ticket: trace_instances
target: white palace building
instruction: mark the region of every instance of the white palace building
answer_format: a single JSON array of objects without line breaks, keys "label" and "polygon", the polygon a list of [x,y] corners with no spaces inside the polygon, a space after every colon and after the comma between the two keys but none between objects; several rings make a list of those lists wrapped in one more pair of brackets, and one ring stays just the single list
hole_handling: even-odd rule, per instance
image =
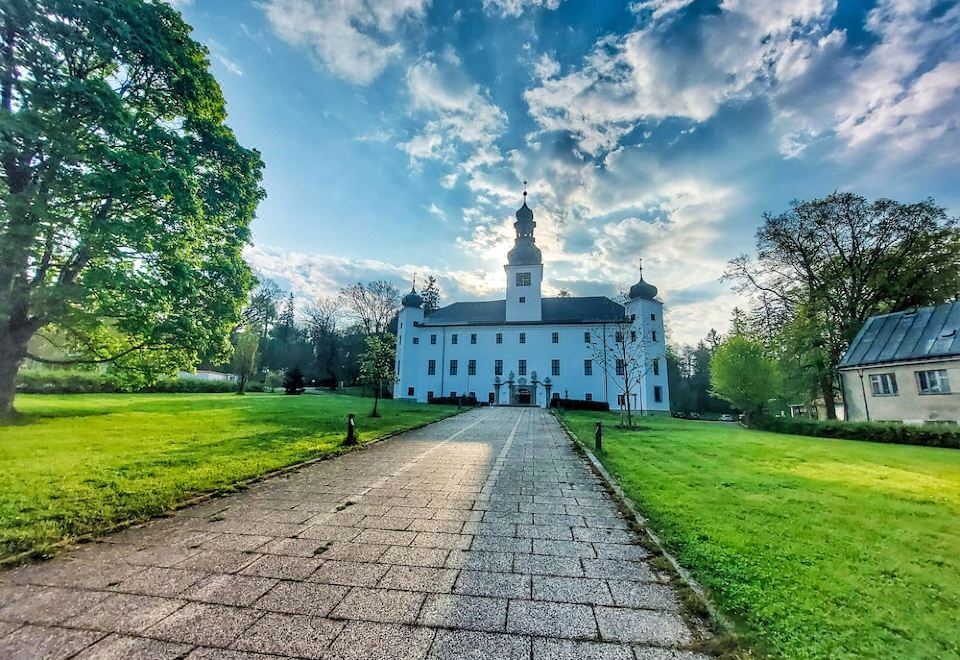
[{"label": "white palace building", "polygon": [[657,297],[657,288],[640,279],[629,291],[629,300],[622,305],[606,297],[542,297],[543,265],[541,251],[535,246],[533,212],[527,205],[524,191],[524,204],[516,213],[516,238],[506,265],[506,300],[454,303],[425,315],[415,288],[403,298],[398,320],[396,397],[425,402],[434,397],[471,396],[494,405],[548,406],[551,397],[608,402],[612,411],[626,406],[625,390],[629,392],[629,408],[638,412],[669,412],[669,399],[664,337],[663,304]]}]

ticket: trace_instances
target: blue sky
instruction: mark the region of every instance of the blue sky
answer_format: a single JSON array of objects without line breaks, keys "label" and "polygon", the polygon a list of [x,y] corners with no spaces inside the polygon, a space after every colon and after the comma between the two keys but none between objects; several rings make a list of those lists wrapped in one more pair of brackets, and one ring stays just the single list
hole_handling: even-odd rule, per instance
[{"label": "blue sky", "polygon": [[263,152],[267,197],[260,208],[248,257],[254,267],[305,298],[333,294],[346,283],[383,278],[407,287],[413,272],[438,276],[446,301],[498,298],[523,180],[528,180],[549,293],[564,287],[579,295],[613,294],[636,281],[638,259],[643,258],[645,278],[660,287],[674,340],[694,343],[712,326],[725,330],[732,306],[743,303],[719,278],[727,260],[752,249],[761,213],[785,211],[791,199],[826,195],[835,188],[908,201],[932,197],[955,216],[960,208],[960,3],[931,0],[709,0],[637,0],[626,2],[567,0],[176,0],[195,36],[210,49],[212,66],[227,98],[230,124],[242,142]]}]

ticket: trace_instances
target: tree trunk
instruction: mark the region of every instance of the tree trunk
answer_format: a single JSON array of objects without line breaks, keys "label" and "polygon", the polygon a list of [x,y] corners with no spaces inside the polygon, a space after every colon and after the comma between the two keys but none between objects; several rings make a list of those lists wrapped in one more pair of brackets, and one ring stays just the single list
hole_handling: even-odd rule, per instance
[{"label": "tree trunk", "polygon": [[15,337],[7,336],[0,337],[0,418],[7,418],[16,415],[14,407],[14,401],[16,390],[16,377],[26,355],[26,341],[18,342]]},{"label": "tree trunk", "polygon": [[372,412],[370,417],[379,417],[378,410],[378,404],[380,396],[379,395],[379,386],[374,389],[374,403]]},{"label": "tree trunk", "polygon": [[834,395],[834,390],[831,378],[827,376],[821,378],[820,385],[822,394],[824,399],[824,403],[826,414],[826,418],[829,420],[837,420],[836,409],[833,393]]}]

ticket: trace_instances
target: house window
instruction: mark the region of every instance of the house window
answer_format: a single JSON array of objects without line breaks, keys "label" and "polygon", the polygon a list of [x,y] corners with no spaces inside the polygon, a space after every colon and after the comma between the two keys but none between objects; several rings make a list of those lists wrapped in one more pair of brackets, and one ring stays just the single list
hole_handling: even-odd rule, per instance
[{"label": "house window", "polygon": [[652,330],[651,333],[651,341],[656,342],[657,340],[657,334],[655,330]]},{"label": "house window", "polygon": [[428,402],[432,399],[434,398],[434,392],[432,391],[428,391],[427,394],[427,398]]},{"label": "house window", "polygon": [[468,361],[468,375],[476,375],[476,359],[472,359]]},{"label": "house window", "polygon": [[436,373],[436,360],[432,359],[431,359],[429,360],[428,361],[428,375],[435,375]]},{"label": "house window", "polygon": [[503,376],[503,360],[498,358],[495,362],[495,376]]},{"label": "house window", "polygon": [[946,394],[951,393],[950,383],[946,368],[937,370],[929,370],[916,372],[920,394]]},{"label": "house window", "polygon": [[630,338],[631,342],[636,342],[637,340],[637,335],[636,331],[632,330],[631,330],[630,334]]},{"label": "house window", "polygon": [[449,374],[452,376],[457,375],[458,369],[458,364],[457,360],[450,360],[449,369]]},{"label": "house window", "polygon": [[450,398],[456,398],[457,396],[457,392],[455,391],[451,391],[450,394]]},{"label": "house window", "polygon": [[407,390],[407,395],[410,396],[414,396],[414,387],[408,387]]},{"label": "house window", "polygon": [[662,386],[654,386],[654,401],[659,403],[662,402]]},{"label": "house window", "polygon": [[516,275],[516,286],[531,286],[531,282],[532,280],[530,272],[517,272]]},{"label": "house window", "polygon": [[498,344],[502,344],[502,342],[503,338],[502,333],[496,333],[496,343]]},{"label": "house window", "polygon": [[519,332],[519,343],[521,344],[525,344],[526,342],[526,334],[525,332],[521,332],[520,334]]},{"label": "house window", "polygon": [[656,319],[656,315],[652,313],[650,315],[650,319],[651,321],[655,321]]},{"label": "house window", "polygon": [[592,359],[584,359],[584,375],[588,376],[592,375]]},{"label": "house window", "polygon": [[585,332],[584,333],[584,343],[590,343],[591,341],[591,334],[589,331]]},{"label": "house window", "polygon": [[621,331],[616,331],[615,334],[615,342],[620,343],[624,342],[624,333]]},{"label": "house window", "polygon": [[471,333],[470,338],[470,343],[475,345],[477,342],[477,334],[475,333]]},{"label": "house window", "polygon": [[456,345],[458,344],[458,334],[454,333],[451,336],[451,344]]},{"label": "house window", "polygon": [[415,344],[419,344],[419,337],[413,337],[412,339],[412,343]]},{"label": "house window", "polygon": [[552,376],[560,376],[560,359],[552,359],[551,364],[551,368]]},{"label": "house window", "polygon": [[527,361],[524,359],[520,359],[518,365],[518,374],[521,376],[525,376],[527,371]]},{"label": "house window", "polygon": [[521,303],[521,304],[526,302],[526,297],[522,296],[520,296],[519,299],[519,303]]},{"label": "house window", "polygon": [[552,343],[554,344],[558,344],[559,342],[559,333],[557,332],[553,332],[552,335]]},{"label": "house window", "polygon": [[623,376],[625,373],[625,363],[623,359],[616,359],[616,375]]},{"label": "house window", "polygon": [[652,371],[653,375],[659,375],[660,371],[659,364],[659,359],[655,357],[652,361]]},{"label": "house window", "polygon": [[893,396],[898,394],[898,388],[895,374],[891,373],[884,373],[882,374],[874,374],[870,376],[870,381],[871,391],[873,396]]},{"label": "house window", "polygon": [[584,394],[586,402],[587,401],[591,401],[593,400],[592,395],[592,393],[588,393],[590,392]]},{"label": "house window", "polygon": [[431,345],[435,345],[437,342],[437,335],[435,334],[431,334],[430,339],[430,343]]},{"label": "house window", "polygon": [[618,406],[623,407],[626,405],[626,401],[625,396],[624,394],[618,394],[617,397],[617,402]]},{"label": "house window", "polygon": [[495,393],[493,392],[488,392],[488,403],[493,404],[495,401]]}]

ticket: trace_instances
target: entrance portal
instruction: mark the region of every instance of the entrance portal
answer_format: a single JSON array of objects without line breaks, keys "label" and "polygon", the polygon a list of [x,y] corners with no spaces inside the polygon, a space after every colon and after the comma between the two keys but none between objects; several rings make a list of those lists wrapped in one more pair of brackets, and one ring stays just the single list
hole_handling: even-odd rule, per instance
[{"label": "entrance portal", "polygon": [[531,392],[529,388],[524,387],[520,387],[517,391],[517,405],[531,405]]}]

